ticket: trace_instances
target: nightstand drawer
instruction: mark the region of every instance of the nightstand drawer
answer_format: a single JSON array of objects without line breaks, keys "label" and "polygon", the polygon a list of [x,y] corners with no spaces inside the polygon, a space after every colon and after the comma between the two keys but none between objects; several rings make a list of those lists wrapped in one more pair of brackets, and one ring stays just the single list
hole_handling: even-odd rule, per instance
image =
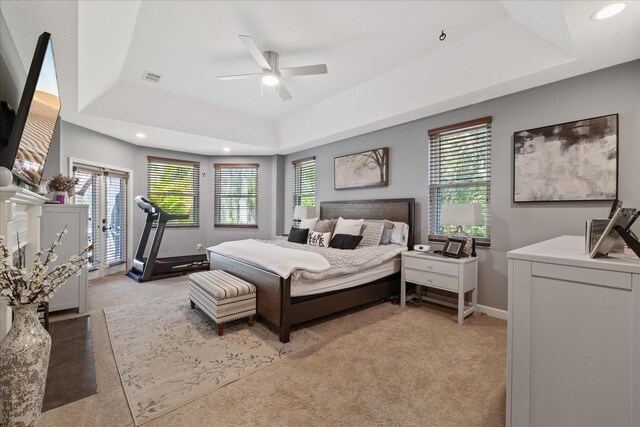
[{"label": "nightstand drawer", "polygon": [[416,270],[409,268],[405,268],[405,281],[452,291],[457,292],[459,288],[459,281],[458,277],[427,272],[422,270]]},{"label": "nightstand drawer", "polygon": [[419,258],[411,256],[405,256],[405,267],[426,271],[424,272],[430,272],[454,276],[459,276],[459,268],[458,264],[444,261],[434,260],[430,258]]}]

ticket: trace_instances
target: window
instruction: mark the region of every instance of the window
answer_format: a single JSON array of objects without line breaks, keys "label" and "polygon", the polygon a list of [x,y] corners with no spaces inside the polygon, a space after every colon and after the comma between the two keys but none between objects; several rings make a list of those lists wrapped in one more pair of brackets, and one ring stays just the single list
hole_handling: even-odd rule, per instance
[{"label": "window", "polygon": [[295,210],[295,206],[315,206],[315,192],[316,178],[315,157],[292,161],[294,174],[293,199],[293,210]]},{"label": "window", "polygon": [[167,212],[173,214],[189,214],[189,219],[173,220],[168,223],[166,227],[199,227],[199,186],[200,166],[197,162],[177,160],[154,157],[148,157],[148,196],[150,200],[158,205]]},{"label": "window", "polygon": [[491,116],[480,119],[435,129],[429,131],[429,201],[428,224],[429,240],[443,241],[456,227],[445,227],[440,224],[441,205],[452,203],[481,203],[484,223],[480,226],[470,226],[464,228],[471,236],[476,237],[478,245],[490,246],[490,198],[491,162]]},{"label": "window", "polygon": [[214,206],[215,214],[214,225],[222,227],[257,227],[258,197],[258,164],[214,164],[215,178],[215,197]]}]

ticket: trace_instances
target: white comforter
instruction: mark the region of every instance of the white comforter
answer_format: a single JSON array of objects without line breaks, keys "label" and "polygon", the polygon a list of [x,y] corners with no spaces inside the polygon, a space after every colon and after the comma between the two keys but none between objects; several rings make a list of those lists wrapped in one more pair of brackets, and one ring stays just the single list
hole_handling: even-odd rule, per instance
[{"label": "white comforter", "polygon": [[290,277],[317,280],[353,273],[377,266],[407,250],[406,246],[394,244],[359,248],[354,250],[343,250],[331,248],[320,248],[309,245],[293,243],[283,240],[267,241],[245,240],[224,243],[208,248],[209,251],[230,257],[274,272],[284,278]]},{"label": "white comforter", "polygon": [[245,240],[225,242],[207,249],[209,251],[247,262],[247,263],[270,270],[284,278],[288,277],[296,270],[300,269],[311,272],[319,273],[327,270],[331,267],[328,261],[320,254],[282,247],[255,240],[250,239]]}]

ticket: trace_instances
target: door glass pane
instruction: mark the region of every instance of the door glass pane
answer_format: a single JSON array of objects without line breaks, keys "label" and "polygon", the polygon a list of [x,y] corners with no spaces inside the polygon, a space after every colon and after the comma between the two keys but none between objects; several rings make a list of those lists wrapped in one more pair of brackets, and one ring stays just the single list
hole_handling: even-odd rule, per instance
[{"label": "door glass pane", "polygon": [[98,227],[100,216],[98,215],[99,197],[99,177],[91,172],[80,170],[74,170],[74,177],[79,180],[75,187],[75,191],[74,204],[85,204],[89,205],[88,236],[88,243],[93,245],[93,250],[90,254],[92,261],[88,266],[90,270],[98,268],[100,255],[99,251],[100,245],[100,231]]},{"label": "door glass pane", "polygon": [[126,243],[127,239],[126,234],[126,215],[127,209],[126,204],[127,196],[126,192],[127,188],[127,179],[118,176],[106,175],[105,178],[106,191],[105,216],[106,219],[104,239],[105,237],[105,261],[107,265],[111,265],[126,262]]}]

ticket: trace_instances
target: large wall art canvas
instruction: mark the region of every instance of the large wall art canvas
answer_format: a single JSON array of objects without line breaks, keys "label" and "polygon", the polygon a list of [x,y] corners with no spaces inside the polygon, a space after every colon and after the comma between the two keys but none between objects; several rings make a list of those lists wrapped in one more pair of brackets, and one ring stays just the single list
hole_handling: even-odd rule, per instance
[{"label": "large wall art canvas", "polygon": [[585,201],[604,201],[617,199],[618,133],[618,114],[610,115],[517,132],[514,135],[514,202]]},{"label": "large wall art canvas", "polygon": [[377,186],[388,186],[389,160],[389,149],[387,147],[334,158],[334,187],[336,190]]}]

